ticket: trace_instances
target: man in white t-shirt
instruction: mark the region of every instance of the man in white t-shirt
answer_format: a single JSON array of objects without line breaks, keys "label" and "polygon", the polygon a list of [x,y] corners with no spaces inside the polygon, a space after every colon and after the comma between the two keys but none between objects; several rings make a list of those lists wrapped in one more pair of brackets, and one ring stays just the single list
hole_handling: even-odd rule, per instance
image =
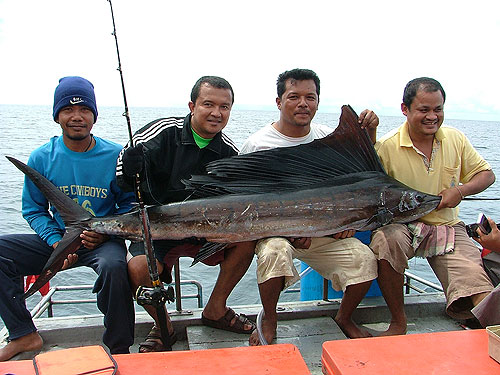
[{"label": "man in white t-shirt", "polygon": [[280,132],[276,127],[277,122],[275,122],[267,125],[251,135],[245,142],[239,154],[242,154],[279,147],[289,147],[312,142],[313,140],[327,136],[334,130],[324,125],[312,123],[310,125],[309,131],[306,135],[297,137],[292,136],[288,136]]},{"label": "man in white t-shirt", "polygon": [[[257,256],[257,279],[264,312],[262,331],[265,340],[269,343],[276,337],[277,321],[276,306],[282,290],[296,282],[300,278],[293,262],[293,258],[298,258],[309,265],[325,278],[331,280],[334,289],[344,291],[344,296],[335,319],[339,326],[347,336],[353,338],[370,336],[369,332],[357,326],[352,320],[352,314],[368,290],[373,279],[377,278],[377,263],[372,251],[353,236],[355,230],[347,230],[331,237],[309,238],[291,238],[275,237],[258,240],[255,251]],[[276,100],[277,106],[280,111],[280,119],[264,127],[249,137],[243,145],[241,153],[246,153],[278,147],[286,147],[307,143],[330,134],[333,130],[325,126],[311,123],[318,107],[320,88],[319,78],[313,71],[305,69],[296,69],[279,74],[277,84],[278,96]],[[368,130],[371,137],[376,137],[372,133],[378,124],[378,118],[374,112],[365,109],[360,115],[360,125]],[[258,333],[254,330],[249,341],[250,345],[260,345]]]}]

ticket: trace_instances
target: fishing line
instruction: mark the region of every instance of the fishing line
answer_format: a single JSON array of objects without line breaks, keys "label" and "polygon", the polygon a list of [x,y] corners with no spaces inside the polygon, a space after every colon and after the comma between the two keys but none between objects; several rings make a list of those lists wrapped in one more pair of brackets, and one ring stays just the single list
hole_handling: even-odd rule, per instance
[{"label": "fishing line", "polygon": [[[136,174],[134,182],[134,189],[139,205],[139,214],[142,225],[142,231],[145,254],[147,259],[148,269],[150,278],[153,288],[139,286],[136,295],[137,302],[144,305],[151,305],[156,309],[157,317],[161,334],[161,340],[167,350],[171,350],[171,338],[168,331],[166,310],[165,305],[166,301],[171,300],[160,279],[154,253],[153,241],[151,235],[150,224],[147,210],[141,195],[140,186],[139,174]],[[119,50],[113,9],[111,0],[107,0],[110,6],[113,28],[112,36],[114,36],[118,61],[118,70],[120,74],[125,113],[122,114],[126,118],[129,137],[130,148],[134,146],[131,124],[126,96],[124,81]]]},{"label": "fishing line", "polygon": [[490,198],[472,197],[466,197],[462,200],[471,201],[496,201],[500,200],[500,198]]}]

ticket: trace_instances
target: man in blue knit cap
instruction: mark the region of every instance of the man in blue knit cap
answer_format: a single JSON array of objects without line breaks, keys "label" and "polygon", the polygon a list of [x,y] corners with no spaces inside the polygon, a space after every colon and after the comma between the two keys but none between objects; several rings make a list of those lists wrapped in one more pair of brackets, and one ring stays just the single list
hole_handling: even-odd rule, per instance
[{"label": "man in blue knit cap", "polygon": [[[98,217],[128,212],[134,199],[134,194],[121,192],[116,183],[115,170],[116,160],[122,146],[92,135],[91,130],[98,116],[93,84],[84,78],[73,76],[61,78],[54,94],[53,119],[61,126],[63,136],[55,136],[47,143],[32,152],[27,163],[92,214]],[[0,314],[9,332],[9,343],[0,350],[0,361],[5,361],[22,352],[39,351],[42,347],[43,341],[36,328],[22,298],[23,292],[20,281],[23,276],[39,274],[64,234],[65,226],[59,214],[49,203],[37,187],[26,177],[22,197],[22,215],[36,233],[30,234],[17,234],[0,236]],[[93,291],[97,296],[97,306],[104,315],[105,332],[102,339],[112,354],[128,353],[134,337],[134,308],[127,274],[126,249],[124,241],[85,230],[81,236],[81,246],[76,255],[69,256],[64,265],[85,266],[91,267],[98,275]]]}]

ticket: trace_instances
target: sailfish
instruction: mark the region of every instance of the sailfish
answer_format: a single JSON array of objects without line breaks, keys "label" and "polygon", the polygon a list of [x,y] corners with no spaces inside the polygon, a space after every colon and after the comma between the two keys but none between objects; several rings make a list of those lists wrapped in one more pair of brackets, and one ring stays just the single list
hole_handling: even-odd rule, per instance
[{"label": "sailfish", "polygon": [[[366,130],[359,127],[357,115],[350,106],[343,106],[338,126],[330,135],[307,144],[261,151],[219,160],[208,164],[205,174],[192,176],[189,180],[183,181],[192,194],[190,199],[180,202],[148,207],[152,239],[165,239],[204,238],[209,240],[195,258],[195,263],[224,248],[225,244],[259,239],[273,236],[296,237],[319,237],[331,235],[348,229],[361,230],[372,230],[389,223],[409,223],[427,214],[438,206],[441,197],[414,190],[387,175],[375,151]],[[61,242],[53,252],[38,279],[25,294],[25,298],[33,294],[61,269],[64,259],[80,247],[79,234],[86,230],[137,241],[142,239],[141,223],[136,209],[126,214],[98,218],[94,217],[37,172],[14,158],[7,158],[29,177],[61,214],[66,226],[66,232]]]}]

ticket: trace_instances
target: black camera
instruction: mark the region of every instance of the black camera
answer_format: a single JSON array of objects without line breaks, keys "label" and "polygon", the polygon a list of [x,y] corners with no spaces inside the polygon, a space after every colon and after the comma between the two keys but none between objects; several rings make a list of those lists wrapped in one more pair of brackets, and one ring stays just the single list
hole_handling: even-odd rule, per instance
[{"label": "black camera", "polygon": [[486,234],[489,234],[491,231],[491,227],[488,221],[486,216],[482,213],[481,212],[478,216],[477,222],[473,224],[466,225],[466,230],[469,237],[478,237],[477,231],[478,227],[482,233]]}]

